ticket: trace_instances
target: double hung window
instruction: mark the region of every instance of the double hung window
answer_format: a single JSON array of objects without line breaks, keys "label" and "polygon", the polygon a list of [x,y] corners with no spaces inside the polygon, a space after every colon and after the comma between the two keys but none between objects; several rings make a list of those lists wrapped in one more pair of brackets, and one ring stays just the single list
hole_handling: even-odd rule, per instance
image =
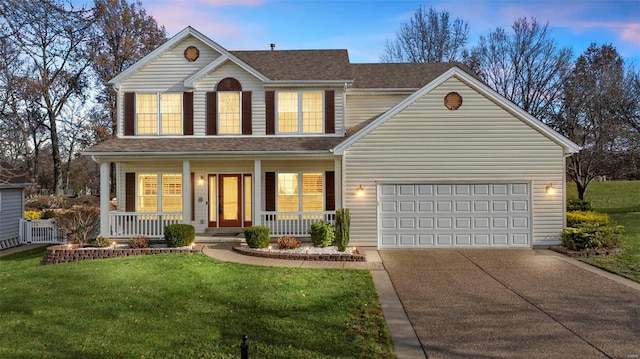
[{"label": "double hung window", "polygon": [[136,133],[139,135],[151,135],[182,134],[182,94],[178,93],[168,93],[146,94],[140,93],[136,95]]},{"label": "double hung window", "polygon": [[277,94],[277,129],[278,133],[302,134],[315,133],[323,133],[323,91],[279,91]]},{"label": "double hung window", "polygon": [[137,212],[182,212],[182,174],[167,174],[149,173],[147,174],[137,174]]},{"label": "double hung window", "polygon": [[277,212],[319,212],[323,211],[324,198],[323,181],[323,173],[278,173],[277,182]]},{"label": "double hung window", "polygon": [[218,133],[221,134],[241,134],[241,91],[218,91],[219,116]]}]

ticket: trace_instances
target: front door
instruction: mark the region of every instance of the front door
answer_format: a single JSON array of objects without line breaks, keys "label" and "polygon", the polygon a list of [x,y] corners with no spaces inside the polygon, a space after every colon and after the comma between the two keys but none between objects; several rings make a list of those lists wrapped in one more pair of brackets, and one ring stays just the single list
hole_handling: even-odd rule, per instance
[{"label": "front door", "polygon": [[242,175],[238,174],[220,174],[218,177],[218,211],[219,227],[242,227]]}]

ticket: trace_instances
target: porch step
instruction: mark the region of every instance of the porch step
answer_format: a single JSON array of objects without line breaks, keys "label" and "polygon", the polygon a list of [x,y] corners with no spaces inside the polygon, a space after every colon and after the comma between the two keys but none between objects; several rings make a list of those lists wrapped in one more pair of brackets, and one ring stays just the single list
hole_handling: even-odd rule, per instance
[{"label": "porch step", "polygon": [[244,240],[244,236],[231,236],[213,235],[205,233],[196,234],[195,242],[200,243],[240,243]]},{"label": "porch step", "polygon": [[244,228],[236,227],[226,227],[222,228],[205,228],[205,235],[209,235],[219,237],[244,237]]}]

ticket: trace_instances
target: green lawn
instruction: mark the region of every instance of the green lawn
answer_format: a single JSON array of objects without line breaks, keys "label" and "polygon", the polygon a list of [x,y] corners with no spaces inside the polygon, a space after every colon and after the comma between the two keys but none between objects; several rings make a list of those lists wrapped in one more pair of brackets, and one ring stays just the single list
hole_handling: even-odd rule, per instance
[{"label": "green lawn", "polygon": [[[605,257],[590,257],[581,259],[582,261],[640,282],[640,181],[610,181],[608,182],[593,182],[589,185],[585,194],[585,200],[590,201],[595,211],[609,213],[612,219],[624,226],[626,232],[623,238],[622,246],[624,250],[623,254]],[[568,186],[568,197],[577,198],[577,192],[573,183]]]},{"label": "green lawn", "polygon": [[250,358],[394,358],[393,348],[369,271],[349,270],[323,270],[259,267],[218,261],[201,254],[191,255],[173,254],[106,259],[45,266],[40,265],[43,248],[0,258],[0,358],[240,358],[241,334],[249,335]]}]

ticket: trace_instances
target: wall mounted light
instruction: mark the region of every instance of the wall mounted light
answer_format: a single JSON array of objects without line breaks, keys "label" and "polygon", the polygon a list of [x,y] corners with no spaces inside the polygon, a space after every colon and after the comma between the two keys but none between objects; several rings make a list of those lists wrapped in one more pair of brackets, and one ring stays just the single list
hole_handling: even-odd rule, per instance
[{"label": "wall mounted light", "polygon": [[356,190],[356,195],[357,197],[361,197],[364,196],[365,193],[364,188],[360,185],[359,185]]},{"label": "wall mounted light", "polygon": [[545,187],[545,191],[548,197],[549,196],[554,196],[556,193],[556,188],[552,185],[554,184],[550,183]]},{"label": "wall mounted light", "polygon": [[203,185],[204,183],[204,176],[200,176],[198,182],[199,185]]}]

